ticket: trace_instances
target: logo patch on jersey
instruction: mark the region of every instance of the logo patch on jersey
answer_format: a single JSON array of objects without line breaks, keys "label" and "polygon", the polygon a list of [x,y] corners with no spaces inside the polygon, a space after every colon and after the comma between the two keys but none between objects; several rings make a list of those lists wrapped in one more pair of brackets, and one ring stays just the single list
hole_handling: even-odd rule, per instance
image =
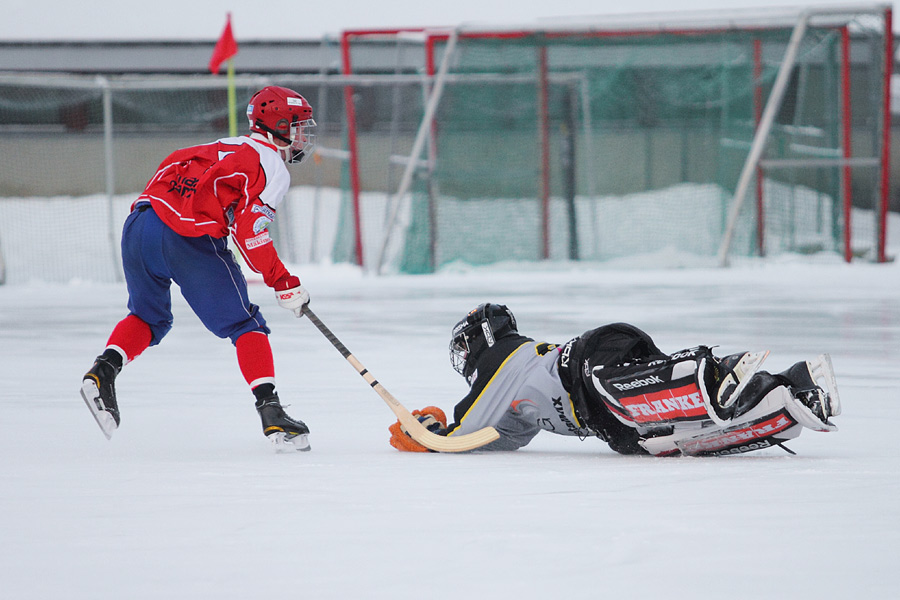
[{"label": "logo patch on jersey", "polygon": [[268,226],[274,219],[275,213],[271,208],[265,206],[253,205],[251,208],[251,212],[256,213],[260,213],[263,215],[256,220],[253,225],[253,233],[257,235],[266,230]]},{"label": "logo patch on jersey", "polygon": [[272,221],[264,217],[260,217],[254,222],[253,227],[253,233],[257,235],[264,231],[266,231],[268,226]]},{"label": "logo patch on jersey", "polygon": [[272,242],[273,240],[269,236],[267,229],[263,233],[252,238],[248,238],[245,242],[245,247],[249,250],[263,246]]},{"label": "logo patch on jersey", "polygon": [[251,212],[255,213],[259,213],[267,217],[270,221],[274,220],[275,216],[275,211],[271,208],[265,205],[255,204],[251,206]]}]

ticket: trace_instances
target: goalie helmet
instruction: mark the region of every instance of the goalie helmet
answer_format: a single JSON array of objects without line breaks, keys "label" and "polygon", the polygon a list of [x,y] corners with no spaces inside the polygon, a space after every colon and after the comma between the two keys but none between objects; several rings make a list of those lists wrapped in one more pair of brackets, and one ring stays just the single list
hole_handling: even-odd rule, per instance
[{"label": "goalie helmet", "polygon": [[289,163],[297,163],[310,154],[315,142],[315,136],[312,131],[316,124],[312,117],[312,107],[305,98],[298,93],[288,88],[277,86],[268,86],[255,93],[248,104],[247,111],[250,131],[259,134],[278,147],[283,159]]},{"label": "goalie helmet", "polygon": [[518,333],[515,318],[512,312],[504,305],[484,303],[471,311],[453,327],[451,336],[450,349],[450,358],[452,367],[467,379],[474,370],[475,363],[482,352],[504,337]]}]

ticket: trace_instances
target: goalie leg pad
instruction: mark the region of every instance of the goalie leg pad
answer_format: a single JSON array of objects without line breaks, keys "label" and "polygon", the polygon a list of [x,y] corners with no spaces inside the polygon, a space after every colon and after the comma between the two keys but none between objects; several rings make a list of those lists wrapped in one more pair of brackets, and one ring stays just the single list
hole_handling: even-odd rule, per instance
[{"label": "goalie leg pad", "polygon": [[784,411],[766,418],[758,419],[725,428],[717,427],[706,428],[700,431],[682,432],[670,435],[642,440],[641,445],[650,453],[656,456],[684,455],[689,456],[720,456],[738,454],[774,447],[800,435],[803,427]]},{"label": "goalie leg pad", "polygon": [[[711,425],[699,428],[679,427],[671,435],[647,438],[641,441],[641,445],[650,453],[658,456],[679,455],[700,456],[737,454],[772,447],[799,436],[802,430],[802,426],[787,407],[786,403],[791,397],[787,389],[781,385],[773,389],[750,410],[728,425]],[[757,377],[765,375],[761,373]]]},{"label": "goalie leg pad", "polygon": [[[770,447],[781,444],[800,435],[804,427],[818,431],[835,431],[836,427],[819,419],[795,394],[784,382],[785,377],[761,371],[754,375],[753,380],[743,395],[755,397],[752,402],[748,401],[746,411],[737,414],[732,421],[726,424],[686,424],[676,427],[672,434],[642,439],[640,445],[650,453],[658,456],[679,455],[689,455],[693,456],[737,454]],[[812,372],[828,371],[828,362],[824,360],[810,368]],[[827,377],[827,373],[821,372],[820,377]]]},{"label": "goalie leg pad", "polygon": [[711,408],[710,395],[707,391],[706,373],[708,364],[715,360],[708,347],[700,346],[647,362],[625,363],[610,367],[598,364],[591,369],[591,384],[608,409],[623,423],[647,429],[656,429],[679,423],[705,421],[710,419],[724,423]]}]

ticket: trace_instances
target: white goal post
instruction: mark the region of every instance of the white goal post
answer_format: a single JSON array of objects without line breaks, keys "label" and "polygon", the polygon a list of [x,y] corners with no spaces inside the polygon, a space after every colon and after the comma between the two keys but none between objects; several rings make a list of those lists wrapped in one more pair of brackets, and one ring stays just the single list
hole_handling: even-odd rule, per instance
[{"label": "white goal post", "polygon": [[[886,44],[889,53],[892,53],[890,8],[882,3],[865,8],[859,5],[849,6],[830,6],[826,8],[808,8],[803,10],[798,17],[776,80],[755,133],[749,154],[744,164],[729,212],[728,219],[718,255],[718,264],[723,267],[729,265],[728,256],[740,212],[746,197],[754,173],[759,167],[770,132],[777,113],[782,103],[790,75],[795,65],[799,47],[810,21],[816,17],[833,18],[844,14],[855,15],[865,12],[887,15],[885,27],[888,40]],[[888,169],[889,144],[885,142],[881,157],[874,157],[862,164],[881,164],[882,168]],[[838,166],[847,166],[860,163],[858,159],[844,158],[834,160],[831,164]],[[890,98],[890,75],[885,78],[885,97]],[[882,243],[879,255],[880,261],[884,262],[884,249]],[[885,185],[881,196],[886,200],[888,190]],[[810,158],[809,163],[822,164]],[[889,113],[884,116],[887,122],[890,117]],[[884,129],[890,129],[885,122]],[[882,204],[882,212],[887,208]],[[796,163],[802,166],[805,161]]]}]

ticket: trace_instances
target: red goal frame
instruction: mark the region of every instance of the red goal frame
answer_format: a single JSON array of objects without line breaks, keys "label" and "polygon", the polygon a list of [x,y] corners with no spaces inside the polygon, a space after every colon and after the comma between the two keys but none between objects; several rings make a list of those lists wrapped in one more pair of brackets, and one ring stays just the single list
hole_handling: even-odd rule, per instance
[{"label": "red goal frame", "polygon": [[[890,101],[893,52],[892,11],[889,5],[883,5],[885,49],[881,104],[882,136],[879,160],[880,180],[877,211],[878,215],[875,261],[886,262],[886,232],[890,193],[890,130],[891,120]],[[841,155],[844,162],[841,171],[843,181],[840,202],[843,221],[843,259],[849,263],[853,258],[851,217],[852,191],[850,184],[852,167],[850,84],[851,71],[849,30],[846,25],[834,27],[840,31],[840,65],[839,69],[841,114]],[[541,47],[537,61],[539,66],[538,89],[538,139],[541,148],[538,189],[540,194],[542,221],[541,236],[542,258],[549,258],[550,168],[550,139],[548,108],[548,68],[546,47]],[[425,74],[433,79],[437,72],[436,54],[438,45],[449,40],[451,33],[449,28],[422,28],[351,30],[341,33],[341,47],[343,74],[354,74],[350,53],[350,40],[368,36],[390,36],[405,33],[425,33]],[[473,30],[458,28],[455,33],[460,40],[468,38],[511,39],[527,37],[540,30],[548,39],[575,36],[607,37],[636,36],[662,33],[660,29],[637,27],[617,30],[611,27],[604,29],[573,28],[570,32],[563,29]],[[352,84],[344,86],[345,109],[347,117],[350,185],[353,200],[354,252],[356,264],[364,265],[359,199],[360,195],[359,160],[357,141],[356,116]],[[758,225],[756,239],[757,252],[761,257],[766,254],[762,184],[764,166],[756,165],[755,211]],[[674,27],[665,29],[665,34],[687,36],[716,33],[728,28],[720,26]],[[756,122],[760,123],[764,98],[761,84],[755,82],[754,111]],[[763,65],[758,41],[754,49],[754,76],[757,82]],[[747,25],[746,30],[767,29],[771,27]]]}]

